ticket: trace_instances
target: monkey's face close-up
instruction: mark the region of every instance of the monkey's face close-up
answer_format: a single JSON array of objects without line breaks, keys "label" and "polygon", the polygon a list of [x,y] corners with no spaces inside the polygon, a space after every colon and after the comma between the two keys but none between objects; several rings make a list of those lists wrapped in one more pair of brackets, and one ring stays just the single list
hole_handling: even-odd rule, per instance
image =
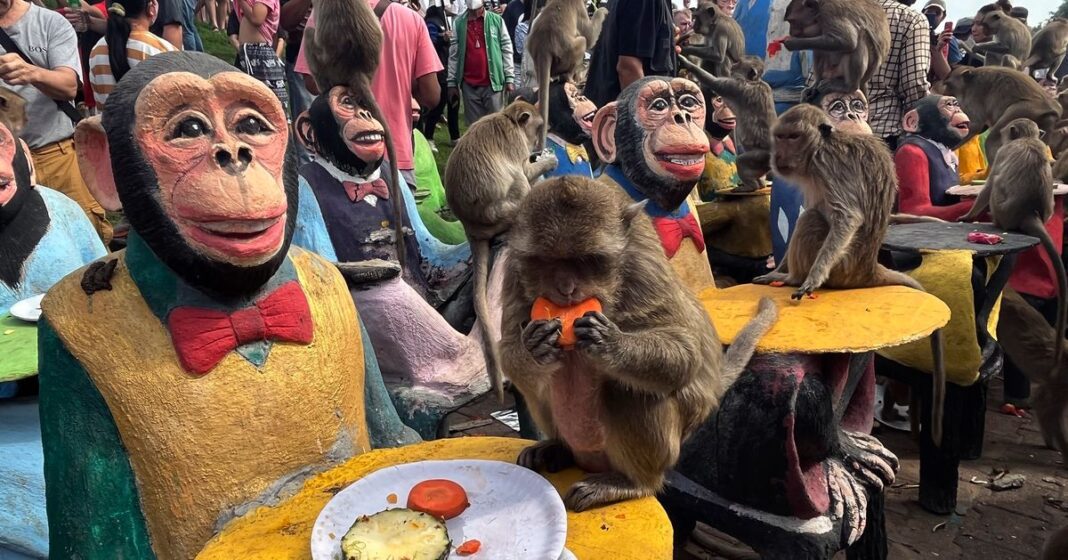
[{"label": "monkey's face close-up", "polygon": [[820,32],[819,19],[819,10],[818,1],[808,0],[792,0],[786,9],[785,15],[785,19],[789,24],[791,37],[800,38],[804,38],[817,36]]},{"label": "monkey's face close-up", "polygon": [[374,164],[379,163],[385,155],[385,140],[383,127],[373,116],[371,110],[358,100],[346,86],[335,86],[328,94],[329,103],[343,141],[349,149],[362,161]]},{"label": "monkey's face close-up", "polygon": [[825,138],[830,136],[834,131],[830,118],[820,109],[811,105],[798,105],[784,113],[772,129],[772,166],[776,173],[785,177],[807,175],[808,165],[813,155],[819,148]]},{"label": "monkey's face close-up", "polygon": [[867,99],[863,93],[858,90],[851,93],[830,92],[820,100],[820,106],[827,114],[836,130],[846,133],[857,134],[873,134],[871,129],[867,122],[869,112]]}]

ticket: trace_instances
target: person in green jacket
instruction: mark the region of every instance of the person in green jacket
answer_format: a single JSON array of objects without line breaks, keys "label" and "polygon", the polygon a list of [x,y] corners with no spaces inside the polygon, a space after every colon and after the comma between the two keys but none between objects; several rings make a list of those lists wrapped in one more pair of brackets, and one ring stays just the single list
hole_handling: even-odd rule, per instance
[{"label": "person in green jacket", "polygon": [[470,0],[469,9],[455,19],[454,32],[450,45],[447,83],[449,100],[453,101],[462,94],[465,117],[469,126],[483,116],[497,112],[502,108],[504,99],[502,91],[512,92],[514,88],[513,46],[501,16],[484,8],[482,0]]}]

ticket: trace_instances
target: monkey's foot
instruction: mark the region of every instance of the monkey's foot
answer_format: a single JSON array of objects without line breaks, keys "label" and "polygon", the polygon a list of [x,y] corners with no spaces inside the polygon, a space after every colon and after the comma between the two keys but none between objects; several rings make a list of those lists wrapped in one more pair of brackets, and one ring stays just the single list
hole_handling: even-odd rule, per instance
[{"label": "monkey's foot", "polygon": [[832,460],[827,463],[828,470],[827,475],[830,495],[833,505],[831,514],[832,518],[842,519],[843,529],[848,544],[852,544],[863,534],[866,524],[866,520],[868,497],[867,492],[863,485],[836,460]]},{"label": "monkey's foot", "polygon": [[842,461],[845,468],[873,492],[883,493],[884,488],[893,484],[899,465],[898,458],[889,450],[883,446],[879,440],[867,434],[844,431],[840,433],[844,455]]},{"label": "monkey's foot", "polygon": [[752,284],[769,285],[776,282],[778,282],[785,284],[789,279],[789,275],[787,273],[771,272],[757,277],[752,280]]},{"label": "monkey's foot", "polygon": [[574,512],[580,512],[597,507],[625,500],[641,498],[653,494],[649,491],[638,487],[623,475],[615,472],[589,475],[583,480],[573,485],[568,492],[564,499],[566,506]]},{"label": "monkey's foot", "polygon": [[517,460],[517,465],[536,471],[544,470],[550,473],[556,473],[575,465],[575,460],[571,451],[559,439],[550,439],[525,448],[520,454]]}]

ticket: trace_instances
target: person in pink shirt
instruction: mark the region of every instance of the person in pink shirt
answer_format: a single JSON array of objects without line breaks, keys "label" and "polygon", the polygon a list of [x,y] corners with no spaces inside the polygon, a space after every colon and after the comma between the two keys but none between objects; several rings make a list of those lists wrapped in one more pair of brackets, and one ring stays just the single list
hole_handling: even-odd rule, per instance
[{"label": "person in pink shirt", "polygon": [[[398,3],[390,3],[382,15],[383,43],[379,66],[372,83],[372,92],[382,111],[393,138],[398,167],[409,186],[415,189],[412,136],[411,101],[413,96],[422,107],[435,107],[440,99],[441,91],[436,73],[444,69],[432,43],[425,23],[418,13]],[[305,82],[312,93],[317,93],[305,55],[305,42],[301,47],[294,70],[309,77]],[[315,27],[315,14],[314,9],[306,25],[306,34]],[[373,9],[379,1],[387,2],[391,0],[370,0]]]},{"label": "person in pink shirt", "polygon": [[239,21],[238,46],[235,65],[244,72],[264,83],[278,96],[284,107],[288,107],[288,94],[286,88],[285,66],[278,56],[274,47],[274,43],[279,24],[280,4],[279,0],[234,0],[235,13]]}]

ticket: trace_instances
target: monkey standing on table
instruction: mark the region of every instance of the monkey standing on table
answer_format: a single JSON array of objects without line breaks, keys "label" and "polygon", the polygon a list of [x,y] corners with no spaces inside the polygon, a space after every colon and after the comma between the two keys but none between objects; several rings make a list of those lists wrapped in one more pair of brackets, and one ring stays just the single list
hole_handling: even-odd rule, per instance
[{"label": "monkey standing on table", "polygon": [[790,51],[810,50],[814,52],[815,75],[817,82],[830,81],[842,92],[864,91],[871,78],[886,59],[890,50],[891,40],[888,20],[885,10],[873,0],[792,0],[786,10],[785,18],[790,25],[790,36],[781,43]]},{"label": "monkey standing on table", "polygon": [[[712,0],[704,0],[695,11],[694,35],[690,40],[692,46],[683,47],[682,54],[686,56],[694,56],[701,59],[701,67],[711,74],[718,77],[729,77],[734,65],[740,62],[745,53],[745,38],[740,26],[730,15],[724,13]],[[693,44],[702,41],[701,45]]]},{"label": "monkey standing on table", "polygon": [[[776,174],[799,186],[803,190],[805,211],[798,219],[783,262],[777,270],[754,280],[758,284],[782,283],[798,287],[792,297],[800,299],[820,288],[847,289],[894,285],[901,285],[925,291],[917,281],[902,273],[888,269],[877,262],[878,253],[887,229],[896,196],[897,182],[894,164],[885,142],[873,136],[837,132],[826,113],[813,105],[799,105],[785,112],[773,129],[772,165]],[[936,444],[940,442],[945,381],[941,330],[932,333],[932,351],[934,355],[934,410],[932,432]]]},{"label": "monkey standing on table", "polygon": [[1040,239],[1057,275],[1058,283],[1057,314],[1053,344],[1055,351],[1052,365],[1055,374],[1063,355],[1063,336],[1068,309],[1065,298],[1067,281],[1064,266],[1056,247],[1044,225],[1054,214],[1053,179],[1046,145],[1041,141],[1039,127],[1028,119],[1016,119],[1009,123],[1004,132],[1006,143],[993,161],[991,172],[986,184],[969,212],[960,218],[963,222],[973,220],[989,207],[992,222],[997,227],[1020,232]]},{"label": "monkey standing on table", "polygon": [[1061,65],[1068,50],[1068,19],[1057,17],[1052,19],[1034,36],[1031,46],[1030,55],[1022,65],[1028,69],[1029,74],[1033,76],[1038,70],[1047,70],[1046,78],[1052,80],[1056,71]]},{"label": "monkey standing on table", "polygon": [[[549,86],[552,78],[559,77],[568,81],[574,81],[575,75],[581,66],[587,50],[594,48],[608,10],[599,7],[591,19],[582,0],[549,0],[533,22],[525,44],[533,61],[538,80],[539,107],[542,122],[549,122]],[[547,131],[543,130],[537,142],[537,152],[545,149]]]},{"label": "monkey standing on table", "polygon": [[[532,191],[519,210],[509,243],[511,255],[505,274],[501,346],[508,375],[524,396],[540,429],[551,438],[523,450],[517,462],[525,467],[556,472],[575,464],[593,473],[571,488],[564,500],[573,511],[582,511],[607,503],[653,495],[660,489],[665,471],[676,463],[682,442],[717,406],[721,395],[748,363],[757,343],[778,316],[771,300],[761,300],[756,317],[741,331],[725,355],[704,307],[671,269],[641,202],[636,203],[622,192],[574,175],[550,180]],[[595,297],[602,311],[588,313],[574,322],[575,347],[565,350],[560,319],[531,320],[531,308],[539,297],[565,308]]]},{"label": "monkey standing on table", "polygon": [[463,225],[470,244],[473,259],[474,303],[476,317],[481,327],[487,370],[499,397],[503,399],[503,382],[497,345],[486,322],[489,316],[487,298],[490,246],[493,239],[509,230],[521,201],[530,191],[530,182],[557,166],[556,157],[548,156],[532,164],[528,160],[532,147],[543,134],[544,124],[535,107],[524,101],[515,101],[500,112],[480,119],[460,138],[447,163],[444,181],[447,202],[454,215]]},{"label": "monkey standing on table", "polygon": [[[336,85],[347,85],[353,97],[362,100],[380,125],[384,134],[390,172],[390,197],[395,201],[393,221],[396,252],[398,256],[406,254],[403,230],[404,208],[400,191],[400,179],[396,156],[388,124],[372,93],[371,82],[378,67],[383,36],[378,19],[365,0],[316,0],[316,26],[304,34],[307,61],[320,92],[328,92]],[[402,268],[405,263],[400,258]]]},{"label": "monkey standing on table", "polygon": [[775,119],[775,109],[772,89],[762,78],[764,65],[758,57],[746,56],[734,70],[731,77],[721,78],[712,75],[685,59],[680,57],[680,63],[687,68],[700,83],[723,98],[739,120],[734,133],[734,139],[740,151],[736,164],[741,185],[734,190],[741,192],[751,192],[764,187],[763,178],[770,170],[771,127]]},{"label": "monkey standing on table", "polygon": [[995,161],[998,149],[1003,141],[1003,131],[1011,121],[1024,117],[1035,122],[1042,131],[1051,132],[1061,116],[1061,108],[1058,102],[1050,97],[1035,81],[1024,73],[1001,67],[983,67],[979,68],[961,68],[954,70],[945,81],[945,95],[956,97],[962,109],[970,118],[970,133],[962,141],[962,145],[988,128],[990,133],[985,144],[988,162]]}]

